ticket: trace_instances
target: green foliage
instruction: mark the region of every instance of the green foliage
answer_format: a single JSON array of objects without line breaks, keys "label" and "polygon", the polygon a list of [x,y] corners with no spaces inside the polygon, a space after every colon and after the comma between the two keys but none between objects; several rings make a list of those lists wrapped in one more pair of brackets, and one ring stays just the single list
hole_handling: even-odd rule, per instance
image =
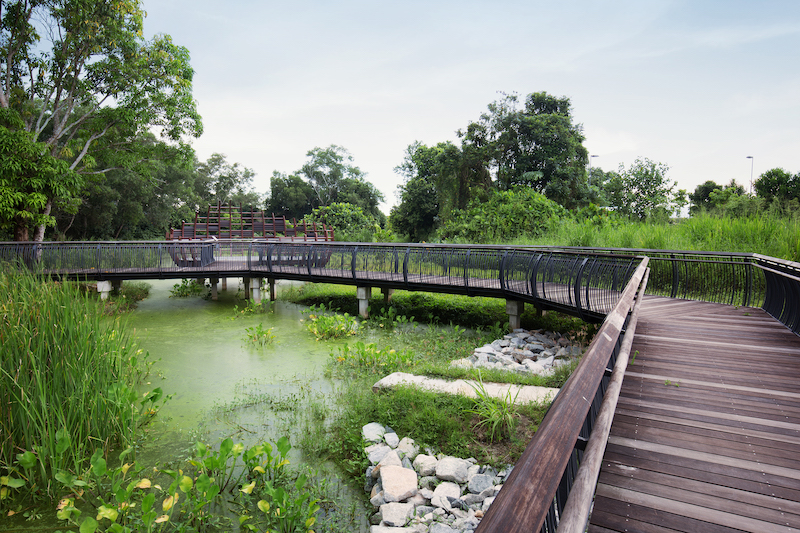
[{"label": "green foliage", "polygon": [[651,217],[668,217],[683,203],[684,191],[675,192],[676,182],[671,182],[665,177],[669,167],[665,164],[652,161],[647,158],[637,158],[635,162],[627,169],[620,164],[619,174],[621,182],[618,196],[611,205],[620,213],[641,220]]},{"label": "green foliage", "polygon": [[136,427],[151,419],[165,399],[159,388],[141,395],[134,386],[146,375],[148,354],[138,351],[121,324],[102,316],[102,309],[75,284],[47,282],[29,274],[6,270],[0,274],[0,292],[5,295],[2,310],[4,318],[0,325],[3,348],[0,352],[0,418],[0,475],[25,480],[24,492],[34,496],[55,494],[53,481],[60,472],[79,473],[95,450],[105,451],[131,443]]},{"label": "green foliage", "polygon": [[[193,71],[189,65],[189,53],[185,48],[175,45],[168,35],[158,35],[148,42],[142,37],[144,12],[139,0],[126,0],[112,3],[64,0],[55,2],[32,2],[13,1],[5,5],[0,28],[1,42],[0,65],[7,76],[0,99],[1,107],[15,110],[25,123],[10,130],[30,132],[30,142],[45,141],[47,155],[66,162],[62,168],[97,177],[110,168],[134,169],[139,163],[164,154],[164,143],[138,142],[152,130],[158,131],[165,140],[183,151],[182,137],[200,135],[202,127],[192,94]],[[32,216],[46,219],[36,227],[35,239],[41,241],[49,213],[59,201],[70,201],[80,184],[66,172],[51,173],[46,169],[39,177],[45,183],[35,188],[46,197],[44,204],[32,203],[26,207]],[[38,167],[43,166],[36,156],[22,155]],[[98,161],[108,166],[97,169]]]},{"label": "green foliage", "polygon": [[[294,484],[295,493],[281,487],[275,487],[270,483],[266,484],[267,499],[258,501],[257,507],[264,514],[266,532],[287,533],[313,533],[312,527],[316,522],[316,514],[319,509],[318,500],[311,497],[308,484],[308,477],[304,474],[300,474]],[[252,527],[252,524],[243,524],[246,529],[253,531],[260,531],[260,528]]]},{"label": "green foliage", "polygon": [[288,219],[301,219],[306,215],[310,214],[314,208],[319,207],[319,201],[312,186],[296,174],[288,175],[274,171],[270,181],[270,196],[265,202],[265,207],[268,212],[284,216]]},{"label": "green foliage", "polygon": [[263,323],[259,323],[257,326],[245,328],[246,334],[245,338],[249,341],[262,347],[273,343],[276,337],[272,332],[273,328],[263,329]]},{"label": "green foliage", "polygon": [[15,240],[29,240],[29,229],[33,227],[55,225],[55,220],[47,207],[52,198],[59,198],[63,202],[69,202],[77,195],[83,180],[69,167],[68,163],[51,155],[46,143],[36,142],[34,135],[24,130],[24,125],[14,110],[0,108],[0,229],[14,235]]},{"label": "green foliage", "polygon": [[413,366],[417,358],[414,353],[408,350],[397,350],[389,348],[378,349],[375,343],[366,344],[359,340],[352,347],[348,344],[331,351],[330,355],[332,363],[336,366],[361,369],[372,373],[387,374],[394,372],[408,370]]},{"label": "green foliage", "polygon": [[203,284],[196,281],[198,280],[183,278],[180,284],[176,284],[170,289],[171,297],[182,298],[203,295],[206,291],[206,286]]},{"label": "green foliage", "polygon": [[411,241],[416,242],[428,239],[435,229],[440,209],[439,200],[436,185],[430,176],[418,174],[413,159],[418,151],[422,148],[420,144],[409,146],[409,151],[414,150],[414,153],[408,156],[409,160],[406,167],[401,166],[394,170],[402,172],[407,169],[409,173],[405,182],[398,187],[400,195],[400,203],[392,209],[389,219],[392,228],[397,232],[407,236]]},{"label": "green foliage", "polygon": [[517,388],[517,393],[512,397],[511,392],[512,386],[509,387],[505,396],[501,398],[494,398],[487,392],[479,370],[477,384],[469,383],[476,395],[473,408],[469,412],[478,416],[479,421],[476,427],[487,429],[490,443],[510,437],[513,433],[516,422],[513,409],[522,388]]},{"label": "green foliage", "polygon": [[769,170],[761,175],[756,181],[754,185],[757,195],[769,203],[775,199],[782,200],[800,199],[800,173],[793,175],[781,168],[775,168]]},{"label": "green foliage", "polygon": [[356,334],[360,325],[356,318],[346,313],[342,314],[333,314],[327,313],[323,303],[316,309],[313,305],[309,310],[309,319],[308,330],[314,335],[317,340],[321,340],[336,339]]},{"label": "green foliage", "polygon": [[380,226],[374,217],[364,212],[361,207],[348,203],[335,203],[314,209],[312,213],[304,218],[307,224],[322,223],[333,227],[336,240],[351,242],[372,242],[375,238],[376,233],[380,230]]},{"label": "green foliage", "polygon": [[530,188],[517,187],[511,190],[493,191],[485,202],[472,201],[466,209],[453,212],[452,217],[442,224],[438,232],[440,238],[464,242],[479,243],[506,241],[524,235],[534,237],[542,235],[554,222],[567,215],[566,210],[556,203]]}]

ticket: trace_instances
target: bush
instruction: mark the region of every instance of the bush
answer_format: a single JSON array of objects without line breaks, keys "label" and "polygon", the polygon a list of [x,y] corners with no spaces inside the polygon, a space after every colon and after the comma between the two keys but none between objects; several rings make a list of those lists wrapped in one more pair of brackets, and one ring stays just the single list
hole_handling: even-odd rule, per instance
[{"label": "bush", "polygon": [[527,187],[517,187],[509,190],[493,191],[486,202],[471,201],[466,209],[454,211],[450,217],[444,222],[438,232],[438,237],[442,239],[453,239],[473,243],[485,243],[506,241],[523,236],[536,237],[541,235],[557,220],[568,215],[567,211],[560,205]]},{"label": "bush", "polygon": [[361,207],[348,203],[332,203],[332,204],[314,209],[312,213],[306,216],[304,220],[307,224],[322,223],[333,227],[336,240],[348,242],[372,242],[381,228],[376,219],[371,215],[364,213]]}]

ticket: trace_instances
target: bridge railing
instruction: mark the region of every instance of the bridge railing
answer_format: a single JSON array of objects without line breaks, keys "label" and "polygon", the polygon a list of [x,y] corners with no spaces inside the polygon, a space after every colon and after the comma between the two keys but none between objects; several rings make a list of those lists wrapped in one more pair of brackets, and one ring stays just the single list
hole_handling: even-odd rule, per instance
[{"label": "bridge railing", "polygon": [[753,254],[757,264],[765,279],[766,289],[765,299],[762,307],[767,312],[790,328],[795,334],[800,334],[800,263]]},{"label": "bridge railing", "polygon": [[[640,262],[620,298],[601,326],[583,357],[579,365],[554,399],[543,421],[481,522],[475,533],[496,532],[531,532],[554,533],[565,514],[565,508],[583,460],[585,446],[591,442],[596,423],[605,429],[605,424],[597,421],[611,378],[611,368],[627,360],[626,345],[629,352],[635,326],[629,322],[637,293],[643,294],[646,283],[648,259],[644,258]],[[585,492],[587,483],[581,483],[583,504],[590,504],[594,486]],[[584,510],[569,515],[578,517],[589,508],[585,505]],[[624,367],[617,374],[619,380]]]}]

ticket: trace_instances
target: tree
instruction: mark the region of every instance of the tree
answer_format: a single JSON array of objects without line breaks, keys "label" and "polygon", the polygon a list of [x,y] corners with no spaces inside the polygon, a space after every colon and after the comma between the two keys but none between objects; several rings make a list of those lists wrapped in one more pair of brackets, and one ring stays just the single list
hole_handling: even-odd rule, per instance
[{"label": "tree", "polygon": [[[193,75],[187,50],[172,43],[170,36],[160,35],[149,41],[144,41],[142,25],[144,14],[139,0],[14,0],[0,3],[0,108],[16,111],[23,122],[16,128],[30,134],[31,141],[45,145],[50,156],[67,162],[66,170],[85,176],[91,174],[103,175],[115,168],[130,168],[139,162],[167,154],[162,146],[134,142],[138,137],[154,129],[177,150],[185,150],[182,140],[185,135],[198,136],[203,130],[191,92]],[[35,240],[41,240],[54,203],[75,195],[83,184],[81,180],[52,175],[48,178],[63,185],[44,188],[45,202],[24,206],[29,214],[21,217],[35,225]],[[100,168],[99,160],[110,166]]]},{"label": "tree", "polygon": [[195,189],[201,205],[218,204],[227,204],[254,207],[261,204],[261,198],[252,188],[252,182],[255,174],[252,169],[241,166],[237,163],[229,164],[224,154],[214,153],[204,162],[198,163],[196,167]]},{"label": "tree", "polygon": [[0,108],[0,229],[18,241],[29,241],[29,227],[54,226],[55,220],[46,207],[53,198],[58,198],[65,203],[71,201],[80,181],[76,173],[70,169],[67,163],[52,156],[46,144],[34,141],[33,136],[22,128],[21,120],[14,111]]},{"label": "tree", "polygon": [[439,212],[439,204],[437,200],[436,187],[429,177],[413,177],[400,186],[400,204],[394,207],[389,217],[392,229],[396,232],[406,235],[413,242],[419,242],[427,239],[435,230]]},{"label": "tree", "polygon": [[370,183],[365,180],[366,175],[357,167],[351,164],[353,158],[345,148],[335,145],[331,145],[324,149],[317,147],[307,152],[308,160],[298,172],[304,176],[314,191],[317,197],[318,205],[325,206],[335,203],[350,203],[360,206],[364,212],[376,217],[384,217],[378,208],[379,203],[383,200],[383,195]]},{"label": "tree", "polygon": [[769,203],[776,199],[782,201],[796,199],[800,199],[800,173],[794,176],[788,172],[781,168],[774,168],[763,173],[756,181],[754,185],[757,195]]},{"label": "tree", "polygon": [[289,219],[301,219],[312,212],[314,208],[319,206],[316,194],[312,186],[296,174],[287,175],[274,170],[270,184],[270,196],[265,202],[266,210],[276,215],[281,215]]},{"label": "tree", "polygon": [[681,203],[681,198],[686,191],[675,191],[678,182],[671,182],[665,177],[669,168],[666,164],[655,162],[647,158],[637,158],[633,164],[627,169],[621,164],[619,168],[620,181],[617,196],[612,204],[620,213],[643,220],[652,216],[667,216],[675,211],[676,205]]},{"label": "tree", "polygon": [[722,190],[721,186],[711,180],[707,180],[706,182],[697,186],[694,192],[689,194],[689,199],[691,203],[689,210],[690,214],[694,215],[707,210],[711,209],[710,194],[716,190]]},{"label": "tree", "polygon": [[483,155],[488,166],[496,171],[495,179],[502,188],[510,188],[516,185],[529,186],[564,205],[587,203],[589,194],[585,169],[588,159],[588,153],[581,143],[585,140],[580,125],[573,124],[570,109],[570,101],[567,97],[557,98],[542,91],[527,95],[522,108],[518,108],[518,94],[507,94],[488,106],[488,113],[483,114],[477,123],[471,123],[465,132],[458,132],[464,141],[464,146],[470,146]]}]

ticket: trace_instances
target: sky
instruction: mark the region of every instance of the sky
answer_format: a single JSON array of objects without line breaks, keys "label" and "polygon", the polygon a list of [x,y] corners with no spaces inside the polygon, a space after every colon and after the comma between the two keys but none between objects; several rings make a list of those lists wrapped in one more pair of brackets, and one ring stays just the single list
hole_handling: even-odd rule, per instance
[{"label": "sky", "polygon": [[411,143],[457,142],[456,130],[475,120],[503,93],[528,94],[541,91],[571,100],[573,121],[582,125],[592,165],[607,171],[629,166],[640,156],[669,165],[668,177],[690,192],[708,179],[724,185],[733,180],[749,189],[751,176],[779,166],[792,173],[800,173],[800,3],[796,0],[617,0],[367,1],[145,0],[145,35],[167,34],[190,51],[194,76],[193,91],[204,126],[204,134],[192,142],[200,161],[216,152],[256,172],[254,187],[260,193],[268,193],[272,171],[291,173],[301,168],[310,149],[336,144],[349,150],[356,164],[385,195],[384,213],[397,203],[397,187],[403,180],[395,171]]}]

